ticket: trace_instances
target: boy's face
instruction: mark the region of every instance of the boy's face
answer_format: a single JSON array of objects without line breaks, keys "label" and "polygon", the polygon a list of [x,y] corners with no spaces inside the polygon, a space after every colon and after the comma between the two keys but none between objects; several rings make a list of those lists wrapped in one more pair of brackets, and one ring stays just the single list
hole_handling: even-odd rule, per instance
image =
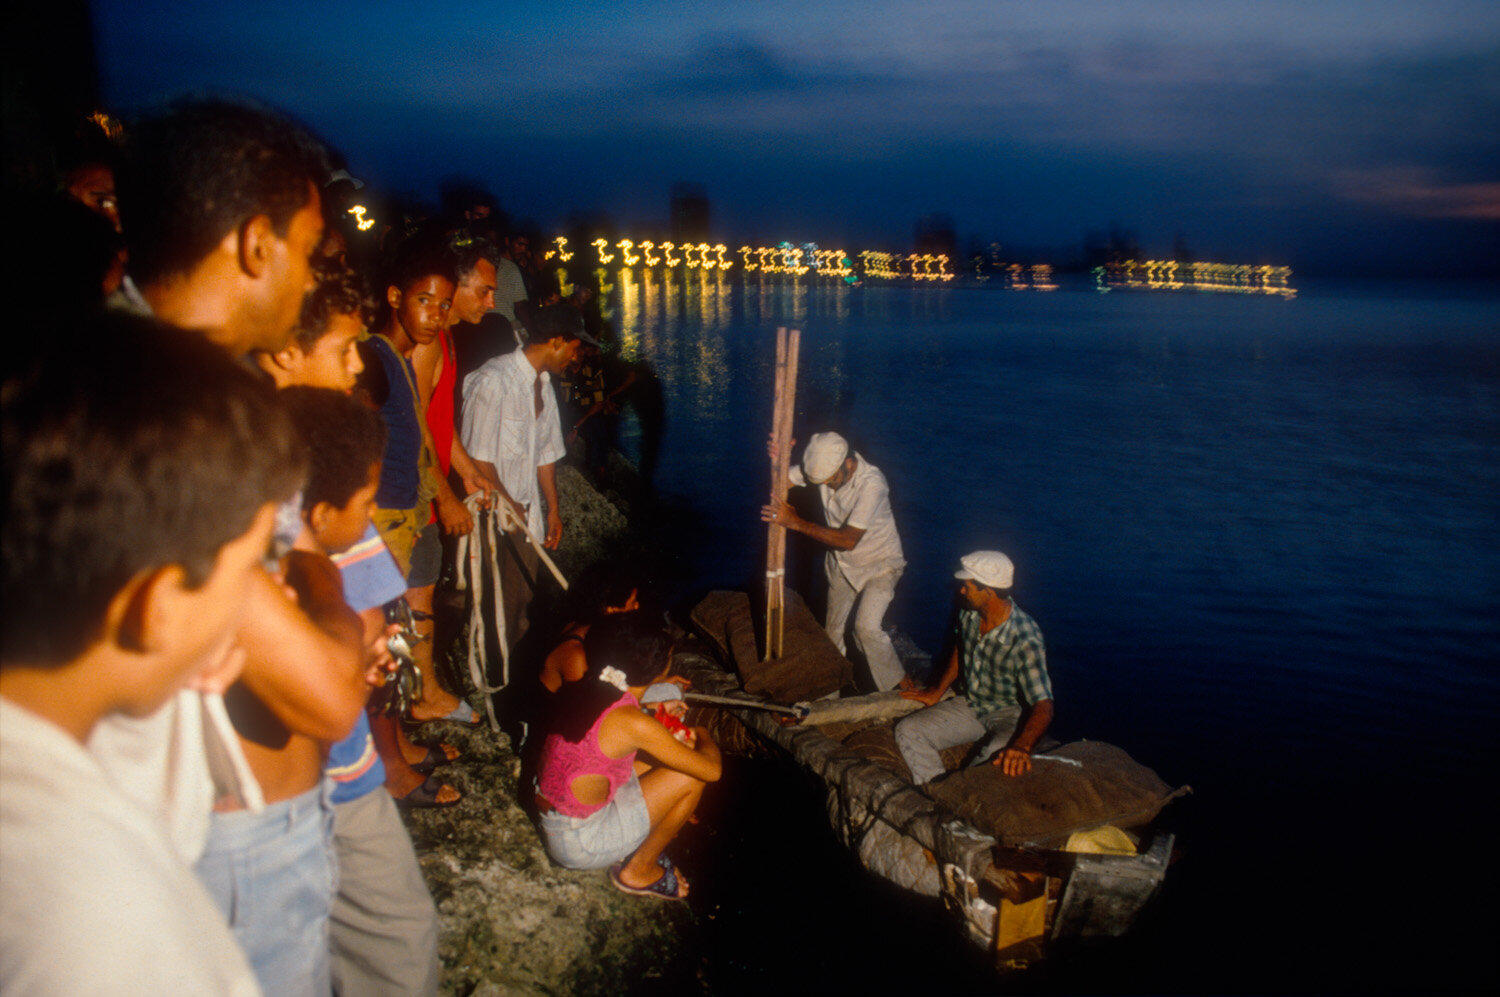
[{"label": "boy's face", "polygon": [[449,316],[455,288],[451,282],[442,276],[433,275],[417,279],[404,289],[393,287],[389,288],[388,299],[397,321],[408,336],[419,345],[431,344],[449,324]]},{"label": "boy's face", "polygon": [[276,504],[268,503],[259,510],[249,530],[221,547],[209,578],[195,590],[174,581],[163,598],[167,600],[166,625],[156,630],[156,653],[142,658],[154,662],[150,668],[142,667],[121,710],[133,716],[149,715],[198,673],[217,663],[235,636],[257,575],[263,573],[261,558],[271,540]]},{"label": "boy's face", "polygon": [[451,315],[454,322],[478,324],[493,306],[497,280],[496,268],[487,260],[480,259],[467,277],[463,278],[454,293]]},{"label": "boy's face", "polygon": [[361,316],[357,313],[331,316],[323,336],[319,338],[310,351],[305,353],[294,343],[287,345],[285,366],[291,375],[291,383],[311,387],[332,389],[346,393],[352,389],[363,366],[356,344],[363,327]]},{"label": "boy's face", "polygon": [[331,555],[340,553],[351,547],[362,538],[375,506],[375,495],[378,489],[381,465],[375,462],[369,470],[366,484],[356,492],[342,508],[336,508],[328,503],[319,503],[308,513],[309,525],[315,539],[324,552]]}]

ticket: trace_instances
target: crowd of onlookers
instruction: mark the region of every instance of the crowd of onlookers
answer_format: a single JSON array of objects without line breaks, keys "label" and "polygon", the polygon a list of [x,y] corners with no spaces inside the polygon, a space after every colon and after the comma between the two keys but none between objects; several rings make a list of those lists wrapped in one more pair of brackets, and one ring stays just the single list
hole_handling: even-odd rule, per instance
[{"label": "crowd of onlookers", "polygon": [[[194,101],[121,129],[106,119],[82,122],[55,145],[51,190],[7,193],[22,242],[4,381],[4,625],[0,683],[0,992],[17,993],[430,994],[438,989],[437,914],[397,807],[462,806],[463,794],[441,774],[460,754],[432,724],[478,723],[473,707],[435,667],[433,623],[452,543],[490,517],[501,593],[495,638],[514,648],[525,638],[542,555],[567,529],[556,474],[574,439],[588,473],[606,473],[612,412],[650,377],[615,354],[590,288],[547,266],[534,234],[508,230],[492,198],[453,196],[445,212],[418,219],[383,206],[303,126],[248,102]],[[525,681],[536,685],[530,779],[521,794],[553,859],[570,868],[607,868],[620,891],[680,900],[688,885],[663,852],[721,766],[708,732],[682,726],[681,683],[668,680],[671,644],[635,581],[606,566],[583,581],[570,624]]]}]

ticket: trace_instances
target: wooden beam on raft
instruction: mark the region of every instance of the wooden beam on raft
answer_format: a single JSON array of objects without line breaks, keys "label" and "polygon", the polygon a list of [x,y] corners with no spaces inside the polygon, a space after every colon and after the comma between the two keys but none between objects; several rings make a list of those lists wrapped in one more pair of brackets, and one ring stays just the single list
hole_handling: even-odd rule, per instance
[{"label": "wooden beam on raft", "polygon": [[[789,487],[789,470],[801,330],[778,327],[777,334],[772,429],[771,436],[777,456],[771,463],[771,495],[773,500],[786,498]],[[773,524],[768,529],[766,585],[766,623],[765,660],[783,656],[786,529]]]}]

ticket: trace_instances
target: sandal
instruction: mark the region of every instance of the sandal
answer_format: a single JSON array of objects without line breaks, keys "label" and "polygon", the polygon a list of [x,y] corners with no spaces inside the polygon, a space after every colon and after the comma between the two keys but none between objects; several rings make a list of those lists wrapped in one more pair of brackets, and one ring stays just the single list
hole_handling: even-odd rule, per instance
[{"label": "sandal", "polygon": [[[464,756],[458,749],[445,743],[427,746],[426,756],[415,763],[409,763],[411,768],[424,775],[429,775],[438,767],[459,761]],[[448,749],[452,749],[453,755],[448,755]]]},{"label": "sandal", "polygon": [[671,901],[681,901],[687,897],[681,888],[687,885],[685,879],[679,883],[679,878],[674,868],[664,867],[661,877],[646,887],[632,887],[622,881],[619,876],[623,863],[618,863],[610,868],[609,873],[612,884],[622,893]]},{"label": "sandal", "polygon": [[446,808],[454,806],[464,798],[461,792],[456,799],[449,801],[438,801],[438,794],[446,784],[435,775],[429,775],[424,782],[410,791],[404,796],[394,798],[398,806],[416,808]]}]

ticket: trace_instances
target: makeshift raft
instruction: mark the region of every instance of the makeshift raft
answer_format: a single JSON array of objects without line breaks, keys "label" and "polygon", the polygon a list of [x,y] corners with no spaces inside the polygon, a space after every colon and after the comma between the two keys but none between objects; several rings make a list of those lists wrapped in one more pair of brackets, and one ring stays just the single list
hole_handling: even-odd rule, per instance
[{"label": "makeshift raft", "polygon": [[[1117,747],[1093,741],[1039,743],[1031,773],[1010,779],[988,764],[962,769],[963,748],[944,754],[950,773],[921,788],[912,784],[891,732],[893,722],[921,705],[892,693],[826,699],[852,687],[852,670],[794,592],[786,594],[784,655],[762,662],[749,600],[742,592],[713,592],[693,609],[691,622],[712,647],[680,647],[674,663],[700,693],[745,701],[745,706],[696,707],[694,723],[708,723],[723,749],[732,753],[783,752],[827,786],[827,813],[833,829],[866,868],[908,890],[942,899],[973,941],[994,953],[997,968],[1012,969],[1030,964],[1067,939],[1122,935],[1163,885],[1174,836],[1154,827],[1160,810],[1190,788],[1172,788]],[[808,715],[799,722],[762,706],[805,704]]]}]

